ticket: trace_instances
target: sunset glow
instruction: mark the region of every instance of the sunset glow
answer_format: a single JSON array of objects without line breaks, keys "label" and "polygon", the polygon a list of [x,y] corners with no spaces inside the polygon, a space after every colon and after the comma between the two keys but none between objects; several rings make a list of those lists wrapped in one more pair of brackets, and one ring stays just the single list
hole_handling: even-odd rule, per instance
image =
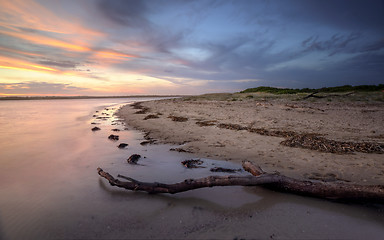
[{"label": "sunset glow", "polygon": [[[235,1],[175,1],[160,0],[124,1],[120,0],[112,1],[101,0],[81,1],[14,0],[10,1],[0,1],[0,95],[80,95],[181,94],[196,94],[210,92],[235,92],[249,87],[266,86],[289,87],[293,88],[334,86],[347,84],[354,85],[383,83],[384,67],[384,18],[382,1],[374,0],[368,2],[355,0],[348,3],[339,1],[326,4],[315,1]],[[9,83],[14,84],[12,88],[6,87]]]}]

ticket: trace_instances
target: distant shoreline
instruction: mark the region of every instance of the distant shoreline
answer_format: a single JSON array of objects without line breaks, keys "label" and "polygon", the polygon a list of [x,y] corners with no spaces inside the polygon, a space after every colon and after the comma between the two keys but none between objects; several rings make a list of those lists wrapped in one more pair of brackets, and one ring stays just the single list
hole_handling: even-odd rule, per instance
[{"label": "distant shoreline", "polygon": [[116,98],[151,98],[172,97],[184,97],[188,95],[134,95],[132,96],[47,96],[43,96],[19,97],[14,96],[10,97],[0,97],[0,101],[3,100],[45,100],[74,99],[95,99]]}]

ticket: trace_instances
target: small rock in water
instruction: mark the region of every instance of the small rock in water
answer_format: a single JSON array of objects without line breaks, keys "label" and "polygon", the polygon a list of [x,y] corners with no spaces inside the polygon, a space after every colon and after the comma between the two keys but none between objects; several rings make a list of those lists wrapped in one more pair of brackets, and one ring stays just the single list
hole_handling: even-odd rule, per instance
[{"label": "small rock in water", "polygon": [[150,144],[153,144],[157,141],[155,140],[146,140],[148,141],[144,141],[139,144],[143,146]]},{"label": "small rock in water", "polygon": [[190,159],[192,160],[187,160],[180,162],[187,168],[206,168],[202,166],[201,166],[204,162],[202,160],[198,159]]},{"label": "small rock in water", "polygon": [[134,154],[130,156],[127,160],[128,163],[133,164],[137,164],[138,161],[141,157],[142,156],[138,154]]},{"label": "small rock in water", "polygon": [[94,127],[90,130],[95,131],[102,130],[98,127]]},{"label": "small rock in water", "polygon": [[118,148],[122,149],[128,146],[128,144],[126,143],[120,143],[118,146]]},{"label": "small rock in water", "polygon": [[114,131],[117,132],[121,130],[119,129],[113,129],[110,131]]},{"label": "small rock in water", "polygon": [[119,140],[119,136],[118,135],[114,135],[112,134],[108,137],[108,139],[115,141]]},{"label": "small rock in water", "polygon": [[168,150],[170,151],[183,152],[188,152],[190,151],[180,148],[172,148]]}]

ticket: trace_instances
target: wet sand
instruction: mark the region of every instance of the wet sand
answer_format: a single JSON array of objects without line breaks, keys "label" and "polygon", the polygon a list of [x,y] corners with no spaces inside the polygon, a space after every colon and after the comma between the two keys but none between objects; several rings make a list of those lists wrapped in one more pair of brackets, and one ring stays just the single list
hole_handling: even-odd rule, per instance
[{"label": "wet sand", "polygon": [[[127,124],[147,133],[146,138],[159,143],[180,144],[179,150],[190,152],[197,156],[237,162],[249,160],[254,162],[270,173],[276,171],[288,176],[303,179],[312,179],[328,181],[343,181],[364,184],[384,184],[384,155],[380,153],[384,145],[384,105],[383,101],[363,100],[356,100],[359,96],[338,98],[334,97],[319,99],[312,99],[300,100],[296,97],[271,97],[266,95],[250,94],[222,100],[217,98],[197,97],[184,98],[145,102],[138,105],[127,105],[120,110],[119,115],[124,118]],[[364,151],[352,150],[344,152],[329,152],[327,146],[323,142],[315,143],[321,148],[316,150],[306,148],[287,146],[280,143],[290,139],[291,135],[287,136],[283,133],[311,136],[315,135],[332,143],[359,143],[364,145],[368,142],[375,145],[379,152],[368,153]]]}]

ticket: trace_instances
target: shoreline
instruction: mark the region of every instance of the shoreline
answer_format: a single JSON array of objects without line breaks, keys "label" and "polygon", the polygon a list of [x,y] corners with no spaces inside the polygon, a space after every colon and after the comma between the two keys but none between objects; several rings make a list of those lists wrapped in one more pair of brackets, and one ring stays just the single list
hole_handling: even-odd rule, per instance
[{"label": "shoreline", "polygon": [[[169,143],[181,146],[174,150],[190,152],[199,157],[238,162],[245,160],[253,161],[268,172],[279,172],[284,175],[296,178],[327,181],[343,181],[364,184],[382,184],[384,180],[384,163],[382,151],[384,144],[384,132],[380,123],[384,122],[384,102],[368,102],[328,101],[323,99],[319,101],[299,101],[288,98],[243,98],[239,101],[231,101],[219,99],[193,98],[183,98],[143,102],[124,106],[119,112],[120,117],[125,120],[126,124],[146,133],[147,143]],[[319,149],[295,147],[297,139],[302,140],[304,145],[307,140],[315,141],[307,144],[311,147],[317,144]],[[329,146],[334,147],[335,143],[339,145],[336,152],[327,152]],[[281,144],[290,139],[291,143]],[[372,153],[366,153],[373,149],[377,149]],[[349,148],[351,144],[355,144],[353,148]]]}]

